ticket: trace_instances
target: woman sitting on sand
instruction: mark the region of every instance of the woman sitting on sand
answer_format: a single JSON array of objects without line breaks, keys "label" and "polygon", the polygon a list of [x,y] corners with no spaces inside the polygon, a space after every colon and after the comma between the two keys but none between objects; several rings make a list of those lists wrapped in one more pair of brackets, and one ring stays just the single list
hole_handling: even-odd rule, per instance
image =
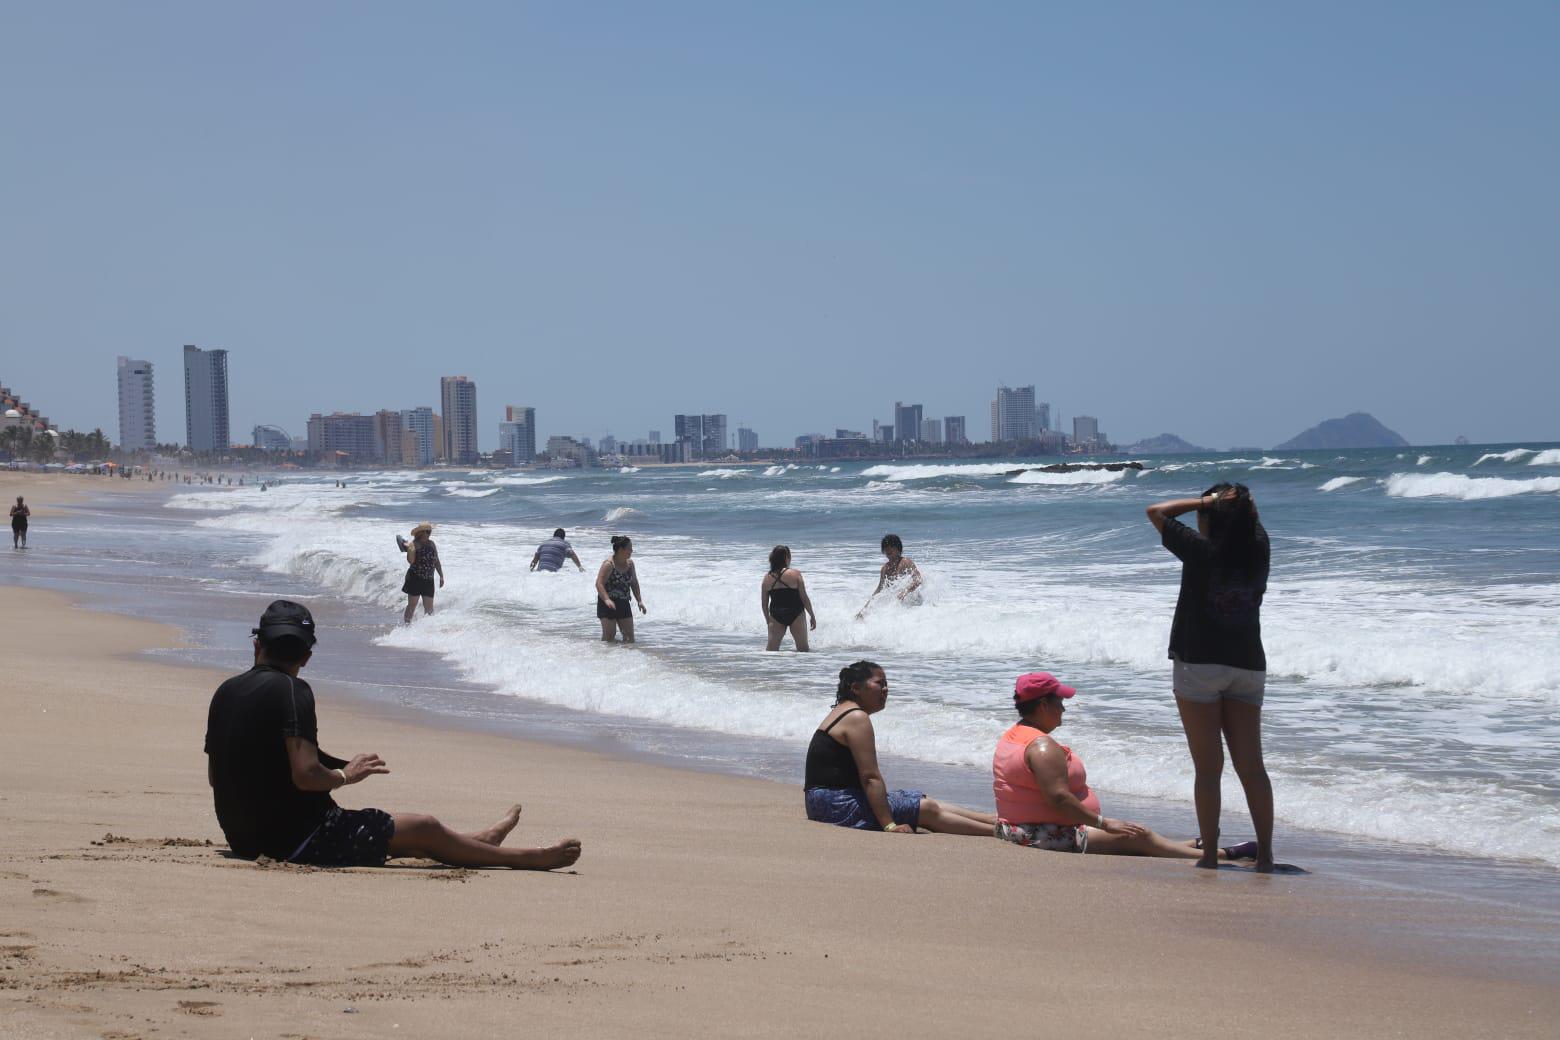
[{"label": "woman sitting on sand", "polygon": [[[791,632],[797,652],[809,651],[808,630],[816,628],[816,617],[800,571],[790,567],[791,553],[787,546],[777,544],[769,555],[770,568],[761,582],[761,608],[768,630],[767,651],[778,651],[787,631]],[[803,623],[802,615],[805,611],[807,623]]]},{"label": "woman sitting on sand", "polygon": [[860,661],[840,670],[836,703],[813,734],[807,753],[804,780],[806,816],[811,820],[857,829],[878,829],[892,833],[913,833],[916,828],[964,835],[990,836],[997,821],[995,816],[937,802],[916,790],[887,790],[878,765],[871,715],[884,709],[889,686],[883,669],[874,662]]},{"label": "woman sitting on sand", "polygon": [[624,643],[634,643],[634,621],[629,603],[631,593],[642,614],[647,610],[643,601],[632,556],[632,543],[629,537],[619,535],[611,538],[613,554],[600,565],[595,585],[597,598],[596,613],[601,623],[602,639],[610,642],[615,641],[616,632],[621,629]]},{"label": "woman sitting on sand", "polygon": [[[1197,841],[1177,843],[1135,823],[1104,817],[1097,796],[1089,787],[1083,762],[1071,749],[1055,741],[1049,734],[1063,723],[1065,701],[1077,693],[1047,673],[1030,673],[1017,678],[1013,702],[1021,719],[999,739],[993,761],[994,794],[999,816],[995,836],[1019,845],[1053,851],[1197,859],[1203,856]],[[1217,859],[1250,858],[1256,854],[1255,842],[1216,851]]]}]

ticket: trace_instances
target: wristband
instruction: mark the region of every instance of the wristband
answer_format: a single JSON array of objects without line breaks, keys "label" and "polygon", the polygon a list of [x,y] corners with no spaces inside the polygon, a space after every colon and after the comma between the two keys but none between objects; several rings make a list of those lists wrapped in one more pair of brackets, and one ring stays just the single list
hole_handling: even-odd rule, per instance
[{"label": "wristband", "polygon": [[898,830],[899,826],[896,822],[891,822],[882,828],[886,832],[892,832]]},{"label": "wristband", "polygon": [[349,782],[343,769],[337,768],[332,771],[341,779],[341,786],[346,786]]},{"label": "wristband", "polygon": [[1097,814],[1097,821],[1096,825],[1098,829],[1105,830],[1104,825],[1105,819],[1102,814]]}]

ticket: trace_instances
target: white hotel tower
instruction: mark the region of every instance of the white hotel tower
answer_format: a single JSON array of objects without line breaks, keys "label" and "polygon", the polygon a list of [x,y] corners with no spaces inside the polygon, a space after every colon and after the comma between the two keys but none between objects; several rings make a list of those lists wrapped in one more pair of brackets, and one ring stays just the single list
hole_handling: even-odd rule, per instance
[{"label": "white hotel tower", "polygon": [[119,447],[124,451],[131,452],[154,449],[156,444],[153,367],[149,361],[131,359],[120,355],[117,360],[118,369]]}]

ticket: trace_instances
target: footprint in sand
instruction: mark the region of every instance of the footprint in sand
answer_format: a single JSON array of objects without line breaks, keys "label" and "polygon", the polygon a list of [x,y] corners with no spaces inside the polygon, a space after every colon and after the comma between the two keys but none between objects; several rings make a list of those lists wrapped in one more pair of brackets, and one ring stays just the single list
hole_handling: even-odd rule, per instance
[{"label": "footprint in sand", "polygon": [[71,893],[45,888],[34,888],[32,892],[33,896],[47,899],[61,903],[87,903],[93,901],[84,897]]},{"label": "footprint in sand", "polygon": [[178,1009],[189,1014],[203,1016],[221,1015],[221,1007],[218,1002],[206,1001],[195,1001],[181,1000],[177,1002]]}]

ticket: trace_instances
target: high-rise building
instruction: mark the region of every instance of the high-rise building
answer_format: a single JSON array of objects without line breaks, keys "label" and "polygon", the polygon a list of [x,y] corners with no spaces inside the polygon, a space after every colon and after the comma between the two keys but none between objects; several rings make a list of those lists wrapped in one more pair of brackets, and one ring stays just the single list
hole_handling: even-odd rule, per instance
[{"label": "high-rise building", "polygon": [[327,415],[315,413],[307,419],[308,451],[338,465],[360,465],[377,463],[383,458],[377,444],[377,416],[338,412]]},{"label": "high-rise building", "polygon": [[1098,445],[1100,441],[1097,418],[1091,416],[1079,415],[1072,420],[1074,445],[1081,447],[1093,447]]},{"label": "high-rise building", "polygon": [[471,465],[478,461],[476,384],[465,376],[445,376],[440,379],[444,454],[452,465]]},{"label": "high-rise building", "polygon": [[193,453],[224,453],[230,448],[227,350],[222,349],[204,350],[192,345],[185,345],[184,352],[187,445]]},{"label": "high-rise building", "polygon": [[685,444],[689,459],[695,460],[719,457],[729,450],[727,439],[727,416],[723,414],[676,414],[674,418],[675,441]]},{"label": "high-rise building", "polygon": [[409,436],[411,444],[411,451],[402,450],[404,463],[422,466],[432,465],[436,460],[438,453],[436,434],[436,417],[431,407],[423,406],[402,411],[403,445]]},{"label": "high-rise building", "polygon": [[895,426],[892,424],[878,424],[877,431],[881,436],[881,441],[892,446],[895,440]]},{"label": "high-rise building", "polygon": [[449,458],[444,433],[444,423],[442,415],[436,412],[432,416],[432,423],[434,450],[434,463],[447,463]]},{"label": "high-rise building", "polygon": [[751,429],[744,426],[738,428],[738,450],[743,453],[750,453],[758,450],[759,442],[758,434]]},{"label": "high-rise building", "polygon": [[[530,464],[537,453],[536,409],[532,406],[507,405],[505,411],[505,423],[514,425],[515,429],[510,432],[510,443],[500,445],[512,451],[512,460],[515,465]],[[504,435],[501,425],[501,441]]]},{"label": "high-rise building", "polygon": [[1034,385],[1018,388],[998,387],[991,407],[992,427],[991,438],[994,443],[1031,440],[1037,436]]},{"label": "high-rise building", "polygon": [[400,410],[383,409],[375,413],[374,420],[375,444],[381,461],[388,465],[402,465],[406,462],[403,452],[403,426]]},{"label": "high-rise building", "polygon": [[153,368],[151,362],[119,356],[117,360],[118,370],[119,428],[119,446],[123,451],[132,452],[154,449],[156,445]]},{"label": "high-rise building", "polygon": [[1041,432],[1051,430],[1051,405],[1047,402],[1037,402],[1035,420],[1037,437]]},{"label": "high-rise building", "polygon": [[252,429],[252,440],[254,447],[262,451],[275,453],[280,452],[284,453],[292,450],[292,444],[287,433],[279,427],[274,425],[258,425]]},{"label": "high-rise building", "polygon": [[919,438],[921,427],[923,406],[919,404],[905,405],[896,401],[894,407],[894,427],[901,441],[913,441]]},{"label": "high-rise building", "polygon": [[951,445],[962,445],[968,443],[966,432],[965,416],[945,416],[943,420],[943,430],[945,442]]},{"label": "high-rise building", "polygon": [[649,444],[661,444],[661,430],[649,430],[647,439]]},{"label": "high-rise building", "polygon": [[921,420],[919,438],[921,442],[929,444],[939,444],[943,442],[942,420],[934,419]]}]

